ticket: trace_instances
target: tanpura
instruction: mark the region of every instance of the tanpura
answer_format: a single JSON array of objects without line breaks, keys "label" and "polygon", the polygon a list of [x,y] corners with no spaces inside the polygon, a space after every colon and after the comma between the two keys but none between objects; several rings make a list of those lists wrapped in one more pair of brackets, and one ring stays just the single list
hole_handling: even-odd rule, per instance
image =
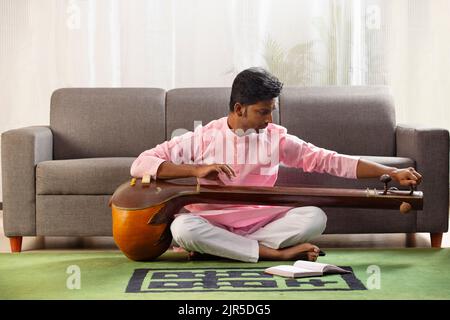
[{"label": "tanpura", "polygon": [[384,190],[324,188],[300,187],[261,187],[202,185],[194,179],[152,180],[147,175],[140,179],[133,178],[119,186],[110,199],[110,204],[112,208],[113,234],[114,239],[119,248],[129,259],[137,261],[152,261],[166,251],[170,245],[172,240],[170,225],[175,215],[186,205],[194,203],[269,205],[296,207],[305,206],[398,209],[403,213],[408,213],[411,209],[418,210],[423,210],[423,192],[412,189],[406,190],[388,189],[388,183],[391,179],[389,175],[383,175],[380,179],[384,184]]}]

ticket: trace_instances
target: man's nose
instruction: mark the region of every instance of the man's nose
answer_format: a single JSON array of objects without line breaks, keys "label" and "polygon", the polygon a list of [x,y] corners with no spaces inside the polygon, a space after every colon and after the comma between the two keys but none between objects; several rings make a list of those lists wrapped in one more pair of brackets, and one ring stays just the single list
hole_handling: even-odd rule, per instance
[{"label": "man's nose", "polygon": [[272,115],[271,113],[265,120],[265,122],[266,124],[271,123],[272,123],[273,120]]}]

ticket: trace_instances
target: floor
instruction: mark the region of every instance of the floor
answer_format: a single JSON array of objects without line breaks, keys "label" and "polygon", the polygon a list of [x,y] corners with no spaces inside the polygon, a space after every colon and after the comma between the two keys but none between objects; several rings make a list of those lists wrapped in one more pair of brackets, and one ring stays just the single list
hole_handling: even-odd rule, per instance
[{"label": "floor", "polygon": [[[328,300],[413,300],[450,300],[450,274],[447,269],[450,262],[450,250],[444,249],[438,250],[419,248],[398,249],[328,248],[326,257],[321,257],[320,262],[352,268],[353,274],[297,279],[288,279],[260,274],[265,268],[279,265],[280,262],[260,261],[256,264],[220,259],[193,262],[188,260],[185,253],[167,252],[157,261],[146,263],[134,261],[125,258],[120,251],[93,251],[89,250],[71,251],[30,252],[18,254],[0,254],[0,299],[76,300],[80,299],[121,300],[128,299],[165,300],[177,299],[183,306],[191,300],[251,300],[255,301],[268,300],[316,300],[322,302]],[[317,308],[322,316],[323,305],[312,306],[308,304],[303,309],[314,309],[317,318]],[[111,309],[116,313],[122,309],[115,304]],[[299,309],[297,305],[291,305],[293,311]],[[423,310],[431,310],[428,303]],[[345,309],[351,311],[347,303]],[[411,303],[406,308],[401,309],[410,309]]]},{"label": "floor", "polygon": [[[323,235],[310,242],[312,242],[322,248],[394,248],[417,247],[430,247],[430,238],[428,233],[416,233],[415,235],[399,234],[355,234],[333,235]],[[112,237],[40,237],[23,237],[22,250],[27,251],[50,250],[54,249],[61,250],[77,250],[81,249],[94,250],[118,250]],[[0,252],[10,252],[9,239],[4,235],[3,226],[3,212],[0,210]],[[442,247],[450,248],[450,236],[448,232],[443,235]]]}]

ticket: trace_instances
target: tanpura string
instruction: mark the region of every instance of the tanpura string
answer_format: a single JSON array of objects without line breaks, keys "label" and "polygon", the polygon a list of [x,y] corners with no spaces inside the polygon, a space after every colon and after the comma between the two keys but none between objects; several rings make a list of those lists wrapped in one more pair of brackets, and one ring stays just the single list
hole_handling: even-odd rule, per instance
[{"label": "tanpura string", "polygon": [[196,179],[197,181],[196,192],[200,192],[200,181],[198,177]]}]

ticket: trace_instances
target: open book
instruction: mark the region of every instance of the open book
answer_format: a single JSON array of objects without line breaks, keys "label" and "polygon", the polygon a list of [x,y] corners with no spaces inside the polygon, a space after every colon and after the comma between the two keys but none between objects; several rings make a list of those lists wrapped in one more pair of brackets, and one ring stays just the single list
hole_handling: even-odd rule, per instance
[{"label": "open book", "polygon": [[270,267],[264,270],[266,273],[276,275],[287,277],[295,278],[300,277],[321,276],[325,274],[336,274],[351,273],[351,271],[345,270],[341,268],[334,265],[301,260],[297,260],[292,267],[292,265],[281,265]]}]

